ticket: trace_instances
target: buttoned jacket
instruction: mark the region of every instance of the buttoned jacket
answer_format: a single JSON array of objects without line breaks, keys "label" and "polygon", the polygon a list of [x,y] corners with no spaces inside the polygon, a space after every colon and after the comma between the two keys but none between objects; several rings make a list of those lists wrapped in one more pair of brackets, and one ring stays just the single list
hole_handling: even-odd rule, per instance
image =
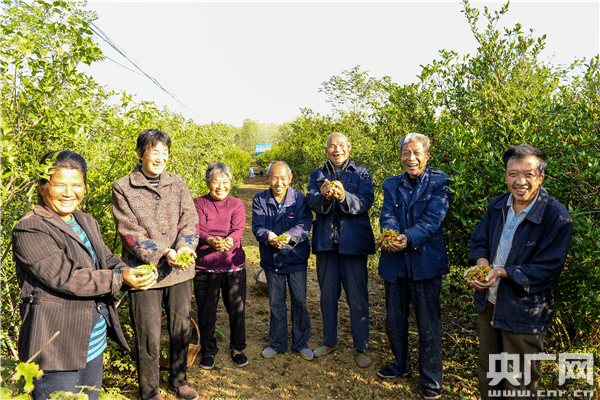
[{"label": "buttoned jacket", "polygon": [[[306,206],[305,195],[301,192],[289,187],[280,208],[269,189],[259,192],[253,197],[252,212],[252,231],[259,243],[260,254],[261,258],[260,265],[267,271],[277,273],[294,273],[307,269],[307,261],[310,255],[310,244],[308,238],[313,217],[310,209]],[[291,236],[289,244],[278,249],[267,242],[270,231],[278,236],[285,233]]]},{"label": "buttoned jacket", "polygon": [[389,229],[408,236],[408,246],[404,251],[395,252],[381,251],[379,267],[379,274],[386,281],[394,282],[398,276],[403,277],[410,277],[415,280],[421,280],[440,276],[449,272],[447,253],[443,230],[443,221],[449,210],[451,199],[451,193],[448,175],[441,171],[432,170],[428,165],[417,179],[417,185],[413,188],[409,181],[406,173],[388,178],[383,182],[384,200],[380,220],[381,229]]},{"label": "buttoned jacket", "polygon": [[[530,334],[539,334],[547,330],[554,314],[556,303],[556,289],[566,260],[572,237],[573,222],[566,208],[560,203],[548,195],[547,191],[540,185],[538,198],[532,208],[517,228],[504,267],[508,277],[500,279],[492,322],[493,327],[512,332]],[[509,207],[507,203],[510,193],[505,193],[493,199],[488,206],[487,212],[471,234],[469,265],[474,265],[480,257],[487,259],[491,264],[495,258]],[[478,310],[483,311],[486,306],[487,290],[476,290],[474,302]]]},{"label": "buttoned jacket", "polygon": [[130,174],[116,181],[112,188],[112,206],[117,228],[122,240],[122,258],[125,263],[133,267],[153,262],[157,264],[159,271],[158,282],[152,288],[167,287],[195,277],[195,267],[180,271],[169,266],[163,254],[167,248],[177,250],[182,247],[187,247],[193,250],[197,248],[199,231],[197,213],[186,183],[183,178],[175,174],[162,172],[157,189],[153,187],[141,171],[141,167],[138,164]]},{"label": "buttoned jacket", "polygon": [[347,168],[340,179],[345,191],[345,198],[342,202],[335,200],[329,201],[321,194],[320,189],[326,180],[333,181],[333,176],[326,162],[323,166],[314,170],[311,175],[306,197],[309,208],[317,214],[313,224],[312,249],[313,253],[328,251],[333,249],[333,233],[334,213],[338,213],[340,226],[339,253],[350,255],[366,255],[375,253],[375,243],[368,212],[374,202],[374,194],[372,177],[367,167],[357,165],[349,159]]},{"label": "buttoned jacket", "polygon": [[35,208],[19,221],[12,231],[13,255],[18,281],[21,288],[21,299],[20,310],[22,323],[20,329],[18,348],[20,361],[26,361],[44,346],[57,331],[61,333],[33,360],[44,370],[80,370],[85,368],[96,300],[102,297],[108,307],[112,328],[107,331],[122,348],[129,349],[121,329],[112,297],[120,291],[123,281],[122,269],[127,267],[118,256],[112,254],[103,241],[98,224],[93,217],[80,211],[74,211],[73,215],[86,234],[97,256],[100,269],[96,269],[92,254],[82,241],[56,213],[40,202]]}]

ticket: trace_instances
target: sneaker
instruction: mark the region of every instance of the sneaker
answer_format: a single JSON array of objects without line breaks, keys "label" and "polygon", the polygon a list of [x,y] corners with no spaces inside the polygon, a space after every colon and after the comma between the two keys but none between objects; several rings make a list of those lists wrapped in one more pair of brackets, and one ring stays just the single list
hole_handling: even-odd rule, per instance
[{"label": "sneaker", "polygon": [[330,353],[337,349],[337,345],[335,346],[331,346],[323,345],[315,350],[313,353],[314,357],[321,357]]},{"label": "sneaker", "polygon": [[185,400],[195,400],[199,398],[198,393],[192,388],[186,384],[182,386],[175,388],[175,390],[179,398]]},{"label": "sneaker", "polygon": [[357,352],[356,358],[355,360],[357,365],[362,368],[366,368],[370,366],[372,362],[371,363],[371,359],[366,353],[362,352]]},{"label": "sneaker", "polygon": [[423,388],[423,398],[427,400],[432,400],[439,399],[441,396],[441,389],[425,388]]},{"label": "sneaker", "polygon": [[275,357],[278,353],[272,347],[268,347],[262,351],[262,356],[265,358],[271,358]]},{"label": "sneaker", "polygon": [[246,356],[242,353],[234,354],[233,349],[231,352],[231,356],[234,362],[237,367],[242,367],[247,366],[249,362]]},{"label": "sneaker", "polygon": [[377,374],[380,378],[387,379],[393,379],[400,375],[397,374],[395,373],[394,372],[390,367],[386,367],[377,372]]},{"label": "sneaker", "polygon": [[314,353],[308,348],[304,348],[299,351],[300,356],[306,360],[312,360],[314,357]]},{"label": "sneaker", "polygon": [[206,355],[208,356],[203,356],[201,361],[200,363],[200,367],[203,369],[209,370],[213,368],[214,368],[214,356],[210,355]]}]

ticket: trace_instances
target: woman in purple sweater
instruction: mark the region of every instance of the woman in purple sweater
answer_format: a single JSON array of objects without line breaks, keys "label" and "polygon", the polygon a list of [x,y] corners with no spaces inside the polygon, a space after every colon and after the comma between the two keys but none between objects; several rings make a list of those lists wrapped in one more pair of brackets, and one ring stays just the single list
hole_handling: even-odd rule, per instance
[{"label": "woman in purple sweater", "polygon": [[245,266],[245,254],[240,243],[245,225],[245,208],[242,201],[229,195],[233,182],[232,170],[225,163],[211,163],[206,170],[206,183],[209,189],[209,193],[193,200],[199,217],[200,231],[196,262],[196,275],[194,279],[195,296],[198,307],[198,317],[200,330],[202,359],[200,365],[204,369],[212,369],[214,365],[214,357],[218,352],[217,342],[215,337],[217,304],[221,290],[224,304],[229,315],[230,327],[230,342],[231,356],[236,366],[241,367],[248,365],[248,359],[242,352],[246,347],[245,332],[246,271]]}]

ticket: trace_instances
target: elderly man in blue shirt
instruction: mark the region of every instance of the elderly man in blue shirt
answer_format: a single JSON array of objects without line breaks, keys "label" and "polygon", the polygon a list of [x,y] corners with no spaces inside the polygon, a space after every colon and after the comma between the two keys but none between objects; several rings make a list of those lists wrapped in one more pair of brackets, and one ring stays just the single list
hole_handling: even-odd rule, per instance
[{"label": "elderly man in blue shirt", "polygon": [[384,199],[380,221],[381,228],[397,232],[396,242],[382,242],[379,236],[376,241],[381,250],[379,273],[383,279],[386,295],[386,329],[394,359],[390,365],[377,372],[379,378],[390,379],[408,374],[409,370],[408,323],[410,302],[412,302],[419,334],[419,368],[424,399],[436,399],[441,397],[443,375],[442,364],[442,341],[440,296],[442,276],[449,272],[449,268],[442,224],[449,209],[451,197],[448,175],[441,171],[433,170],[427,165],[430,155],[430,141],[425,135],[410,132],[400,140],[401,160],[405,173],[387,178],[383,183]]},{"label": "elderly man in blue shirt", "polygon": [[[547,154],[531,145],[521,144],[511,148],[504,153],[505,179],[509,192],[496,197],[491,201],[483,218],[472,233],[470,243],[470,267],[464,274],[467,285],[476,289],[474,303],[478,310],[478,325],[480,344],[478,366],[479,387],[482,399],[493,398],[498,391],[518,391],[527,399],[536,398],[541,376],[540,361],[527,362],[525,356],[544,352],[543,341],[555,311],[556,289],[570,247],[573,224],[571,217],[564,206],[548,195],[542,184],[548,160]],[[530,373],[528,381],[524,378],[519,381],[510,371],[498,371],[505,373],[509,379],[498,384],[493,383],[495,378],[489,376],[490,356],[498,357],[504,355],[518,357],[519,366]],[[481,267],[493,267],[482,282],[466,278],[470,270]]]},{"label": "elderly man in blue shirt", "polygon": [[307,344],[311,334],[311,324],[306,302],[307,280],[307,261],[310,255],[310,246],[308,237],[312,221],[312,212],[306,205],[304,193],[288,187],[293,177],[288,164],[282,161],[275,161],[268,166],[267,171],[270,188],[255,195],[252,206],[252,230],[259,244],[261,260],[260,265],[264,269],[267,280],[271,315],[269,336],[270,346],[263,350],[262,354],[266,359],[288,350],[288,338],[286,296],[286,282],[289,288],[291,303],[292,337],[292,349],[300,354],[305,360],[313,360],[313,353]]}]

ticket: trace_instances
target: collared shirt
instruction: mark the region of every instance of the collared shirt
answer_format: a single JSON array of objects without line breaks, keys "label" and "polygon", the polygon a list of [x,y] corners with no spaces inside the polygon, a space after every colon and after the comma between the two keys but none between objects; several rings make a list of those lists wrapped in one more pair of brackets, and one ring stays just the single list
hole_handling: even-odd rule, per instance
[{"label": "collared shirt", "polygon": [[[515,233],[518,227],[525,218],[537,200],[539,195],[539,189],[533,202],[526,208],[515,215],[513,207],[513,196],[511,193],[507,200],[508,214],[504,226],[495,259],[493,261],[493,268],[497,269],[504,268],[508,256],[511,250]],[[495,281],[495,283],[488,289],[487,300],[494,304],[496,303],[497,292],[501,277]]]}]

